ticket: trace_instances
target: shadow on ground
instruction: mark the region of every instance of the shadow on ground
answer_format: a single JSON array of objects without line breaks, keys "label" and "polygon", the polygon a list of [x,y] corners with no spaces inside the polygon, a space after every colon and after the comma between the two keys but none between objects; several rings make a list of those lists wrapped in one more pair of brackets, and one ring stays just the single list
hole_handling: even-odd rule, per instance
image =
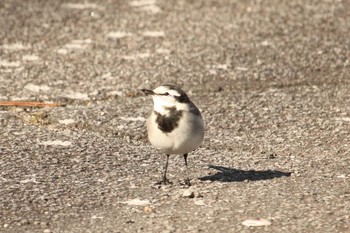
[{"label": "shadow on ground", "polygon": [[216,174],[202,177],[198,178],[203,181],[210,180],[210,181],[231,182],[239,182],[247,180],[250,181],[254,181],[265,180],[283,177],[289,177],[291,174],[291,172],[284,172],[273,170],[260,171],[250,170],[240,170],[227,167],[211,165],[208,167],[219,171]]}]

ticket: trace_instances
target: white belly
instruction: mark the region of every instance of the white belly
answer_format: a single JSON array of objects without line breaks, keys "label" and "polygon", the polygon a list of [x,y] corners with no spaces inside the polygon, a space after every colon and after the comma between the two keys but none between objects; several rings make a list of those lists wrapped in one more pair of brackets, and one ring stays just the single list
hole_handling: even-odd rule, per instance
[{"label": "white belly", "polygon": [[184,112],[183,116],[179,123],[178,127],[169,133],[165,133],[159,129],[157,124],[155,123],[156,118],[155,114],[152,114],[147,121],[148,137],[151,144],[156,148],[161,150],[167,154],[185,154],[190,152],[196,149],[200,145],[203,140],[204,134],[204,123],[200,117],[190,113]]}]

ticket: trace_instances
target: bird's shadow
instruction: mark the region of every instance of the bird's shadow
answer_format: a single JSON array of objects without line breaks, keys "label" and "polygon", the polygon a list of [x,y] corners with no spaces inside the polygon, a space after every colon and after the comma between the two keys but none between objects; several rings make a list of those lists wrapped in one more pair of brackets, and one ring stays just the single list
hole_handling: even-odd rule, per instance
[{"label": "bird's shadow", "polygon": [[240,170],[227,167],[211,165],[209,165],[209,167],[218,171],[216,174],[200,177],[199,180],[204,181],[208,180],[212,181],[229,182],[240,182],[248,180],[249,181],[256,181],[265,180],[283,177],[289,177],[291,174],[291,172],[283,172],[275,170],[265,170],[261,171],[251,170]]}]

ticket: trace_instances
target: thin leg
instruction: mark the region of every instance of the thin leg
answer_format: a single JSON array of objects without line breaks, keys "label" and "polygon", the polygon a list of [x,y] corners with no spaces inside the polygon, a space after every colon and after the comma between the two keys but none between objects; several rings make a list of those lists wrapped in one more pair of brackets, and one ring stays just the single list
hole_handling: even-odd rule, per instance
[{"label": "thin leg", "polygon": [[168,164],[169,156],[171,155],[167,154],[166,157],[167,155],[166,161],[166,165],[165,163],[164,170],[162,180],[156,183],[157,184],[165,184],[163,185],[171,184],[171,183],[167,178],[166,176],[167,172]]},{"label": "thin leg", "polygon": [[184,154],[183,156],[184,158],[186,169],[186,176],[187,176],[185,180],[185,185],[190,186],[191,186],[190,180],[189,177],[188,165],[187,160],[188,154]]}]

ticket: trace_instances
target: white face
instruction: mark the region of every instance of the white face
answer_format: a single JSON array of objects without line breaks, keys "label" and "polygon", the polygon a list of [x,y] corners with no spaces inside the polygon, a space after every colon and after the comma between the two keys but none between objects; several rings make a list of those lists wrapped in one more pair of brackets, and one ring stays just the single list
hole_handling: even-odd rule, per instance
[{"label": "white face", "polygon": [[155,94],[154,96],[153,94],[154,109],[157,111],[164,111],[165,106],[166,107],[170,107],[174,106],[179,103],[176,99],[175,97],[180,97],[181,95],[178,91],[170,89],[166,86],[161,86],[153,90]]}]

